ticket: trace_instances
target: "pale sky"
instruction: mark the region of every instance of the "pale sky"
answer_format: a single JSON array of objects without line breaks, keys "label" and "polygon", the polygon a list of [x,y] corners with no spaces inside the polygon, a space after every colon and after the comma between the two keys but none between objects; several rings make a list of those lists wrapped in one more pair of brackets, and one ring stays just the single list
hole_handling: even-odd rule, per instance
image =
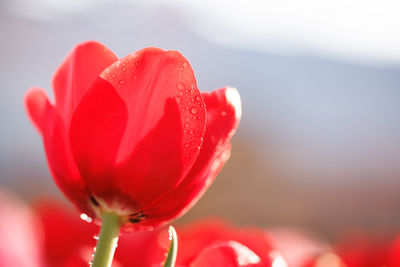
[{"label": "pale sky", "polygon": [[[370,0],[338,0],[332,1],[310,0],[295,1],[287,0],[274,1],[260,0],[189,0],[173,0],[169,1],[155,0],[140,1],[136,0],[119,0],[112,2],[114,7],[119,3],[125,5],[157,7],[175,11],[182,19],[183,23],[200,37],[223,46],[282,54],[302,54],[313,55],[353,62],[366,63],[400,63],[400,2],[395,0],[378,1]],[[97,16],[102,12],[108,16],[108,26],[117,28],[122,26],[118,17],[118,7],[114,11],[110,6],[111,0],[60,0],[56,1],[46,0],[31,1],[27,0],[15,0],[9,2],[9,9],[15,13],[37,19],[59,19],[72,14],[81,14],[91,17],[92,21],[100,23],[104,16]]]}]

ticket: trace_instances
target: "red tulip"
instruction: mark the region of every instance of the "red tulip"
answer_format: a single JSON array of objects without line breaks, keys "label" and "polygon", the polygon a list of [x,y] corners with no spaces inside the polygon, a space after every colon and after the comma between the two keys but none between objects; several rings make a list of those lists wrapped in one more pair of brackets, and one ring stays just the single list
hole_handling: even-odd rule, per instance
[{"label": "red tulip", "polygon": [[177,227],[179,246],[177,261],[177,266],[240,266],[287,267],[285,261],[277,250],[271,244],[271,240],[269,235],[266,231],[254,227],[236,228],[225,222],[218,220],[203,220],[196,223],[183,227]]},{"label": "red tulip", "polygon": [[240,97],[234,88],[219,89],[210,93],[199,93],[191,66],[181,54],[175,51],[167,51],[156,48],[146,48],[118,60],[110,50],[97,42],[86,42],[75,47],[56,72],[53,79],[55,103],[51,103],[43,90],[33,89],[26,95],[26,105],[29,115],[43,137],[49,167],[57,184],[64,193],[82,212],[96,218],[103,212],[113,212],[123,217],[125,228],[142,229],[157,226],[177,217],[193,205],[211,183],[229,156],[230,150],[230,141],[241,117]]},{"label": "red tulip", "polygon": [[311,232],[297,229],[277,227],[275,228],[268,229],[268,231],[272,245],[279,251],[280,251],[289,266],[304,267],[317,267],[316,262],[320,259],[325,261],[331,259],[332,257],[328,258],[332,251],[332,248],[325,242],[315,234]]},{"label": "red tulip", "polygon": [[42,257],[42,234],[39,220],[29,206],[28,206],[14,195],[13,194],[2,189],[0,189],[0,267],[38,267],[43,266],[44,261]]},{"label": "red tulip", "polygon": [[78,258],[82,251],[87,251],[88,259],[84,259],[88,262],[96,244],[96,241],[93,237],[99,232],[99,227],[93,223],[87,223],[80,219],[78,215],[66,205],[60,203],[52,199],[43,199],[35,204],[35,209],[40,219],[44,235],[44,244],[43,249],[47,264],[49,266],[59,267],[64,266],[67,259]]},{"label": "red tulip", "polygon": [[354,233],[346,236],[345,240],[336,245],[336,251],[337,253],[349,267],[374,267],[378,266],[395,267],[400,266],[400,236],[395,240],[388,240],[385,238],[379,237],[369,233],[358,232],[360,233]]},{"label": "red tulip", "polygon": [[[177,228],[178,236],[178,250],[177,267],[192,266],[241,266],[286,267],[285,261],[271,245],[269,235],[263,230],[249,227],[238,229],[225,222],[217,220],[203,220],[196,223]],[[94,224],[88,224],[78,218],[75,213],[63,205],[57,203],[51,204],[47,201],[37,206],[37,210],[44,227],[45,253],[48,266],[64,267],[71,266],[85,266],[89,260],[95,243],[93,237],[97,232],[98,227]],[[162,227],[152,231],[138,232],[122,235],[115,256],[113,267],[123,266],[162,266],[169,245],[168,234],[166,227]]]}]

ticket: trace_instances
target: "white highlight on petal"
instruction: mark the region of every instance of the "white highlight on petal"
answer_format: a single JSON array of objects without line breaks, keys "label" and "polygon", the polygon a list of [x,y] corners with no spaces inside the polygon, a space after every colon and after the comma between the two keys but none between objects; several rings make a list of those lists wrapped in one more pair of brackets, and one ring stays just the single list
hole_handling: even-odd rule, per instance
[{"label": "white highlight on petal", "polygon": [[237,261],[240,267],[241,266],[245,266],[251,264],[256,264],[260,263],[261,259],[252,251],[247,247],[237,242],[233,241],[228,241],[226,244],[234,249],[237,256]]},{"label": "white highlight on petal", "polygon": [[83,212],[80,216],[81,219],[89,223],[90,223],[94,220],[86,214],[84,213]]},{"label": "white highlight on petal", "polygon": [[269,256],[272,260],[272,267],[288,267],[287,263],[286,262],[282,256],[279,252],[274,250],[269,253]]},{"label": "white highlight on petal", "polygon": [[231,87],[227,87],[226,90],[225,94],[228,101],[235,109],[235,114],[237,119],[240,119],[242,115],[241,100],[240,96],[236,88]]}]

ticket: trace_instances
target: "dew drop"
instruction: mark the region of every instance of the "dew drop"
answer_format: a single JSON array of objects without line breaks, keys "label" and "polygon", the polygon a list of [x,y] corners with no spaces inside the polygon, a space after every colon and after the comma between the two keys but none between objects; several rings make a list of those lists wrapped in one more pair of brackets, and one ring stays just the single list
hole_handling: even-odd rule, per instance
[{"label": "dew drop", "polygon": [[194,115],[198,113],[199,111],[197,107],[193,107],[190,109],[190,113]]},{"label": "dew drop", "polygon": [[182,66],[185,68],[188,67],[188,63],[187,62],[183,62]]},{"label": "dew drop", "polygon": [[122,68],[122,71],[125,72],[126,70],[126,68]]},{"label": "dew drop", "polygon": [[177,86],[177,87],[179,90],[183,90],[184,89],[184,85],[182,83],[178,83]]},{"label": "dew drop", "polygon": [[81,219],[89,223],[90,223],[94,220],[86,214],[84,213],[83,212],[80,216]]},{"label": "dew drop", "polygon": [[187,128],[189,127],[189,124],[185,123],[187,124],[183,125]]},{"label": "dew drop", "polygon": [[195,133],[196,132],[192,129],[190,129],[189,132],[190,135],[194,135]]},{"label": "dew drop", "polygon": [[227,114],[227,112],[225,111],[221,111],[221,115],[224,116],[228,115]]},{"label": "dew drop", "polygon": [[195,91],[195,89],[193,88],[190,89],[190,94],[194,95]]},{"label": "dew drop", "polygon": [[175,99],[178,105],[179,104],[182,102],[182,98],[178,96],[176,97],[175,98]]},{"label": "dew drop", "polygon": [[197,101],[201,101],[202,100],[200,95],[197,95],[196,98]]},{"label": "dew drop", "polygon": [[119,83],[121,85],[125,85],[126,83],[126,81],[124,80],[120,80]]}]

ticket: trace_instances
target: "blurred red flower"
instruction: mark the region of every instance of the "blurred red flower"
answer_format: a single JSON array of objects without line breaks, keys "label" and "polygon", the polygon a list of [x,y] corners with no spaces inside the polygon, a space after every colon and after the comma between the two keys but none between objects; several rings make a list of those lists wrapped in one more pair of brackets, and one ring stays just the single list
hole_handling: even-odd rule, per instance
[{"label": "blurred red flower", "polygon": [[[244,228],[238,229],[225,222],[218,220],[203,220],[192,224],[177,228],[178,236],[178,250],[177,267],[190,266],[263,266],[286,267],[285,262],[278,252],[270,245],[268,233],[263,230],[255,228]],[[51,204],[42,202],[36,209],[44,225],[45,253],[48,265],[57,267],[86,266],[89,260],[95,244],[94,236],[98,230],[98,226],[94,224],[89,224],[78,219],[75,213],[66,207],[56,203]],[[167,229],[162,227],[152,231],[131,233],[121,236],[115,256],[113,267],[134,266],[162,266],[169,243]]]},{"label": "blurred red flower", "polygon": [[177,259],[177,266],[192,266],[196,267],[203,266],[262,266],[287,267],[285,261],[278,251],[272,246],[269,234],[264,230],[253,227],[236,228],[228,223],[221,220],[202,220],[186,226],[177,228],[179,249]]},{"label": "blurred red flower", "polygon": [[385,239],[380,238],[371,234],[358,232],[348,234],[341,243],[340,241],[336,246],[336,252],[343,260],[348,267],[377,267],[381,266],[390,267],[396,267],[400,266],[400,234],[396,240],[389,242]]},{"label": "blurred red flower", "polygon": [[42,257],[43,252],[41,248],[42,244],[42,238],[41,225],[39,219],[29,206],[12,193],[0,188],[0,267],[40,267],[44,266],[44,260]]},{"label": "blurred red flower", "polygon": [[42,136],[50,169],[57,184],[67,197],[83,212],[96,219],[104,211],[112,211],[124,218],[125,228],[146,229],[157,226],[177,217],[193,205],[211,183],[228,158],[230,151],[230,140],[239,122],[241,115],[240,96],[234,88],[224,88],[208,93],[199,93],[191,66],[180,53],[156,48],[146,48],[120,59],[104,46],[95,42],[87,42],[76,46],[63,62],[53,77],[55,103],[51,104],[44,91],[40,89],[31,89],[26,97],[26,106],[29,114]]}]

